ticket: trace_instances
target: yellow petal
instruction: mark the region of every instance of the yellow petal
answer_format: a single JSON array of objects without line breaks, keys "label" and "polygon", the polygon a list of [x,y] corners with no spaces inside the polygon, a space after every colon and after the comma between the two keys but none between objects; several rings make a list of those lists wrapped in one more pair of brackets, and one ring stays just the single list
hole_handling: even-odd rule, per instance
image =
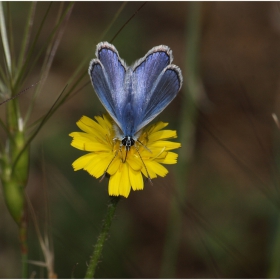
[{"label": "yellow petal", "polygon": [[120,164],[122,164],[120,159],[117,157],[115,157],[115,158],[109,166],[107,172],[108,174],[112,175],[116,173],[120,166]]},{"label": "yellow petal", "polygon": [[139,158],[135,157],[128,157],[126,161],[127,161],[130,167],[136,171],[140,171],[142,167],[143,164],[140,158],[138,157]]},{"label": "yellow petal", "polygon": [[89,161],[87,165],[84,167],[84,171],[85,170],[93,176],[97,178],[101,177],[105,172],[107,168],[112,160],[112,155],[110,154],[95,154],[95,158],[94,156],[91,161]]},{"label": "yellow petal", "polygon": [[149,136],[149,143],[170,138],[176,138],[177,136],[177,134],[175,130],[163,130],[155,132],[150,135]]},{"label": "yellow petal", "polygon": [[97,140],[93,137],[85,133],[79,132],[74,132],[69,135],[73,137],[73,139],[70,145],[78,149],[86,151],[110,151],[110,149],[111,147],[107,144],[96,141]]},{"label": "yellow petal", "polygon": [[144,187],[142,174],[141,173],[140,171],[136,171],[131,168],[129,168],[129,175],[131,186],[133,190],[143,190]]},{"label": "yellow petal", "polygon": [[97,137],[100,137],[100,135],[106,135],[106,128],[104,128],[99,124],[93,120],[85,116],[84,116],[76,123],[79,128],[85,132],[89,134],[91,134]]},{"label": "yellow petal", "polygon": [[110,196],[118,196],[120,195],[119,191],[119,187],[121,178],[121,173],[119,172],[115,172],[115,174],[110,176],[108,188],[108,192]]},{"label": "yellow petal", "polygon": [[[145,164],[142,168],[141,172],[143,173],[145,177],[152,179],[157,178],[157,174],[150,168],[149,169],[149,165],[145,163],[147,163],[146,161],[144,162]],[[147,172],[148,170],[148,174]]]},{"label": "yellow petal", "polygon": [[85,155],[84,155],[80,157],[72,163],[72,165],[74,169],[74,171],[76,171],[84,168],[88,163],[88,162],[92,160],[92,158],[96,155],[92,153],[90,153]]},{"label": "yellow petal", "polygon": [[100,125],[101,127],[109,129],[112,129],[112,120],[111,120],[105,115],[101,116],[103,117],[99,116],[95,116],[95,118]]},{"label": "yellow petal", "polygon": [[168,125],[168,123],[159,122],[153,125],[147,129],[148,134],[151,134],[155,132],[160,130]]},{"label": "yellow petal", "polygon": [[74,161],[72,165],[75,171],[82,169],[86,170],[89,173],[93,176],[97,178],[101,177],[104,173],[111,159],[110,155],[100,155],[92,153],[91,153],[84,155],[79,158],[75,161]]},{"label": "yellow petal", "polygon": [[90,134],[83,132],[73,132],[68,135],[70,136],[74,139],[79,138],[85,138],[91,140],[96,141],[96,137]]},{"label": "yellow petal", "polygon": [[131,184],[129,179],[128,164],[126,163],[122,165],[123,167],[121,172],[122,172],[121,182],[119,187],[120,191],[120,195],[123,195],[124,197],[128,197],[129,194],[131,189]]},{"label": "yellow petal", "polygon": [[154,173],[162,177],[165,177],[168,172],[168,171],[164,166],[160,164],[155,161],[149,161],[145,162],[147,168],[150,176]]},{"label": "yellow petal", "polygon": [[122,165],[114,175],[110,176],[109,185],[109,195],[116,196],[122,195],[123,196],[127,198],[130,192],[131,187],[129,179],[128,169],[128,165],[126,164],[122,164]]},{"label": "yellow petal", "polygon": [[163,158],[157,158],[156,161],[163,164],[176,164],[177,162],[178,154],[172,152],[168,152],[166,156]]},{"label": "yellow petal", "polygon": [[147,146],[148,148],[148,149],[152,150],[156,148],[165,147],[165,150],[169,150],[176,149],[182,146],[181,145],[181,144],[176,142],[166,141],[157,141],[153,143],[152,144]]}]

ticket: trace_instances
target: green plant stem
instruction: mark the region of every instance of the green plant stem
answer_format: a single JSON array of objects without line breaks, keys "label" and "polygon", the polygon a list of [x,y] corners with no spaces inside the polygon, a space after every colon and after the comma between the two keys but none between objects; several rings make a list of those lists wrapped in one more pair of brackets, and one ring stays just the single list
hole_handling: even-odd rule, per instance
[{"label": "green plant stem", "polygon": [[2,40],[4,51],[6,61],[8,70],[10,75],[11,75],[11,58],[10,49],[9,45],[7,32],[5,20],[3,8],[2,2],[0,2],[0,27]]},{"label": "green plant stem", "polygon": [[111,196],[107,211],[105,218],[103,222],[102,228],[97,240],[96,244],[95,244],[93,253],[89,264],[87,270],[85,277],[87,279],[92,278],[94,277],[97,265],[100,259],[104,244],[107,238],[115,212],[117,204],[120,198],[121,197],[115,197]]},{"label": "green plant stem", "polygon": [[22,69],[21,68],[25,60],[28,49],[29,41],[30,43],[30,38],[32,30],[36,8],[37,3],[35,2],[30,2],[30,6],[29,11],[27,17],[25,29],[23,37],[22,45],[20,49],[20,53],[18,61],[18,69]]},{"label": "green plant stem", "polygon": [[122,12],[124,8],[127,4],[129,2],[123,2],[121,5],[121,6],[115,14],[113,18],[109,24],[100,37],[98,41],[103,41],[108,32],[111,28],[115,22],[119,17],[121,12]]},{"label": "green plant stem", "polygon": [[175,175],[176,181],[176,187],[175,194],[171,200],[167,227],[160,274],[160,278],[176,278],[176,267],[178,254],[182,233],[182,214],[180,210],[180,205],[184,205],[185,201],[187,186],[186,184],[189,173],[190,174],[194,134],[194,130],[197,116],[197,112],[195,104],[197,101],[200,89],[200,85],[198,75],[199,56],[200,22],[201,20],[200,15],[201,3],[197,2],[189,2],[188,7],[187,33],[186,37],[187,41],[187,45],[185,69],[183,89],[182,106],[182,113],[180,118],[179,141],[182,145],[182,148],[178,151],[179,157]]},{"label": "green plant stem", "polygon": [[21,252],[22,270],[22,278],[25,279],[29,278],[28,275],[28,253],[27,234],[27,224],[26,217],[27,216],[23,215],[19,228],[19,236]]}]

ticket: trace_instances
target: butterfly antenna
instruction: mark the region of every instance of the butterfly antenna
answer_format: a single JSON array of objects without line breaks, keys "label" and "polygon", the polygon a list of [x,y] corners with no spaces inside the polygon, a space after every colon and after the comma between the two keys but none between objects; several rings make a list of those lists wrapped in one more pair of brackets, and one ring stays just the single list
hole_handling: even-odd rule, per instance
[{"label": "butterfly antenna", "polygon": [[9,98],[4,101],[0,103],[0,106],[5,103],[16,98],[20,95],[27,91],[31,88],[37,85],[40,81],[36,82],[35,84],[33,84],[20,92],[14,96],[10,98]]},{"label": "butterfly antenna", "polygon": [[[146,166],[140,154],[138,147],[135,145],[135,147],[140,158],[144,166],[148,176],[148,179],[151,185],[153,185],[152,181],[149,174]],[[140,141],[137,142],[142,143]],[[143,146],[145,147],[144,144]]]}]

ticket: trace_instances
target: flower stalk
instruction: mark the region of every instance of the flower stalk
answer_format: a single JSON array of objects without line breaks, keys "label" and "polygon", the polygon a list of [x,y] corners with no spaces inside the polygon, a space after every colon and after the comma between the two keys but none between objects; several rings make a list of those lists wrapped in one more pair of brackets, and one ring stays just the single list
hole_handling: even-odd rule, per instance
[{"label": "flower stalk", "polygon": [[115,196],[110,196],[110,200],[108,206],[107,212],[105,218],[103,222],[102,228],[97,240],[96,245],[95,243],[94,249],[88,268],[86,272],[85,279],[89,279],[94,277],[96,271],[97,265],[100,260],[103,248],[109,232],[112,222],[113,219],[115,215],[116,207],[120,199],[120,196],[114,197]]}]

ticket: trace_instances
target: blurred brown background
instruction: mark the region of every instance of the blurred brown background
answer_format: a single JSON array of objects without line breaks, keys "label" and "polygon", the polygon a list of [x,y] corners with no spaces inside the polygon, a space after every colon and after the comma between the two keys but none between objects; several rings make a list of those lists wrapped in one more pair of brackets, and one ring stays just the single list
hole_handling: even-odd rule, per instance
[{"label": "blurred brown background", "polygon": [[[198,60],[201,86],[200,94],[194,105],[198,113],[194,121],[194,144],[184,143],[192,151],[188,173],[184,179],[186,196],[184,204],[177,203],[183,217],[176,263],[175,278],[257,278],[280,277],[280,243],[277,238],[280,234],[279,221],[279,131],[271,116],[272,112],[280,115],[279,83],[280,69],[280,9],[278,2],[200,2],[199,56]],[[36,213],[42,231],[46,222],[52,237],[55,257],[55,270],[59,278],[82,277],[105,212],[108,198],[106,180],[100,183],[83,171],[74,172],[71,164],[81,153],[70,146],[71,139],[67,134],[78,130],[75,124],[83,114],[92,117],[104,111],[90,83],[53,116],[35,140],[31,149],[31,168],[27,191]],[[170,172],[167,177],[154,180],[153,187],[146,182],[144,191],[131,193],[128,199],[122,199],[96,276],[100,278],[159,278],[167,229],[171,197],[176,195],[175,185],[177,173],[175,165],[167,167]],[[121,6],[122,2],[76,2],[42,94],[37,101],[33,115],[34,120],[47,111],[81,61],[86,57],[95,58],[95,46]],[[130,65],[154,46],[162,44],[168,45],[173,51],[174,63],[182,69],[185,84],[188,80],[186,66],[190,6],[189,2],[148,2],[123,29],[113,42],[123,59]],[[10,218],[1,195],[0,206],[0,278],[20,277],[20,261],[16,226]],[[180,136],[182,106],[184,87],[175,100],[157,119],[169,122],[169,129],[177,129]],[[144,2],[128,2],[109,31],[102,40],[110,41],[123,25]],[[33,224],[30,218],[29,244],[31,260],[43,260]],[[27,3],[11,3],[18,38],[22,35],[21,24],[24,19]],[[38,3],[36,18],[38,23],[49,3]],[[30,264],[30,272],[35,271],[35,278],[47,276],[42,268]],[[23,112],[31,97],[28,93],[21,96]],[[35,70],[25,87],[37,81],[38,76]],[[50,210],[50,220],[43,214],[46,203]],[[54,3],[51,9],[57,10],[60,3]],[[52,12],[47,21],[53,25]],[[39,41],[44,44],[44,35]],[[44,195],[45,190],[48,195],[48,201]],[[38,72],[41,65],[36,65]]]}]

